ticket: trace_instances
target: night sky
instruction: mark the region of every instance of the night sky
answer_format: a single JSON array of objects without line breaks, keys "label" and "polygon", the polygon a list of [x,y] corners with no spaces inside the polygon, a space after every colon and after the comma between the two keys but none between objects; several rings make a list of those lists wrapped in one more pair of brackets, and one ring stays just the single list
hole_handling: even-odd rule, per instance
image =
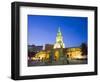
[{"label": "night sky", "polygon": [[56,40],[56,36],[58,31],[59,26],[62,33],[63,39],[63,40],[65,44],[66,47],[77,47],[81,45],[82,42],[87,43],[87,37],[88,39],[87,35],[88,33],[87,34],[88,30],[87,31],[88,26],[87,28],[88,22],[88,18],[86,17],[73,17],[67,16],[69,17],[65,16],[51,16],[43,15],[45,16],[41,15],[28,15],[28,45],[33,45],[31,44],[39,45],[50,44],[54,44]]}]

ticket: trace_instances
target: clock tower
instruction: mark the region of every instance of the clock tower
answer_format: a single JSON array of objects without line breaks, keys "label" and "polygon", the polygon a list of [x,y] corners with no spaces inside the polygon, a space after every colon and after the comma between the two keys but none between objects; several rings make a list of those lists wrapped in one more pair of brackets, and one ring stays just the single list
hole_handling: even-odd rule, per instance
[{"label": "clock tower", "polygon": [[56,41],[54,45],[54,49],[59,48],[65,48],[65,46],[63,42],[63,39],[62,34],[60,30],[60,26],[58,29],[58,32],[56,37]]}]

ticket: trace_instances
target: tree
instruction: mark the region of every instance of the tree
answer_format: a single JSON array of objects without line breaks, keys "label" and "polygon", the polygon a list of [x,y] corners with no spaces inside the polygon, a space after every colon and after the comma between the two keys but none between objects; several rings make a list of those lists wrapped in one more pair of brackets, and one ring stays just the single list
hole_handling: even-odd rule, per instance
[{"label": "tree", "polygon": [[87,55],[87,44],[83,43],[82,42],[81,47],[82,55]]}]

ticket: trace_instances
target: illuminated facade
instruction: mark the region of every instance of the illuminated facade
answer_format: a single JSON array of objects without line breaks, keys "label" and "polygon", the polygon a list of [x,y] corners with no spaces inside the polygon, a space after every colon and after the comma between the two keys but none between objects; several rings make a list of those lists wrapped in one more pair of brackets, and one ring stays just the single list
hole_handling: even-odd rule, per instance
[{"label": "illuminated facade", "polygon": [[34,56],[36,57],[32,57],[32,60],[39,60],[44,61],[49,59],[49,53],[46,53],[48,52],[41,50],[43,51],[41,51]]},{"label": "illuminated facade", "polygon": [[76,47],[74,48],[67,48],[66,50],[66,54],[68,58],[73,59],[79,58],[79,59],[83,57],[81,54],[82,54],[82,52],[80,47]]},{"label": "illuminated facade", "polygon": [[58,32],[56,38],[56,43],[54,45],[54,49],[59,48],[65,48],[65,46],[63,42],[63,39],[62,34],[60,30],[60,29],[59,27]]},{"label": "illuminated facade", "polygon": [[[65,48],[65,43],[64,45],[63,38],[62,34],[59,27],[57,34],[56,39],[56,40],[55,44],[45,44],[45,49],[43,50],[41,50],[35,54],[35,57],[32,57],[32,60],[49,61],[58,61],[60,63],[64,62],[64,59],[66,63],[66,59],[79,59],[83,58],[82,53],[81,47],[75,47],[69,48]],[[38,49],[32,48],[36,50],[34,51],[38,51],[40,48],[39,49],[37,48]]]}]

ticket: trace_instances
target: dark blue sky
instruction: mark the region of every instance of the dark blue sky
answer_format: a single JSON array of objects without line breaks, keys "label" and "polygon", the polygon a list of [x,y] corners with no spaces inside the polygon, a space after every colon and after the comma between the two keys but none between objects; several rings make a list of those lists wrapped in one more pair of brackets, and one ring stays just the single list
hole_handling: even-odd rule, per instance
[{"label": "dark blue sky", "polygon": [[31,45],[33,44],[38,45],[50,44],[54,44],[56,40],[56,36],[58,31],[59,26],[63,36],[63,40],[64,42],[66,47],[76,47],[82,45],[80,44],[84,42],[87,43],[87,31],[88,31],[87,29],[88,21],[87,17],[73,17],[57,16],[51,16],[35,15],[28,15],[28,44]]}]

